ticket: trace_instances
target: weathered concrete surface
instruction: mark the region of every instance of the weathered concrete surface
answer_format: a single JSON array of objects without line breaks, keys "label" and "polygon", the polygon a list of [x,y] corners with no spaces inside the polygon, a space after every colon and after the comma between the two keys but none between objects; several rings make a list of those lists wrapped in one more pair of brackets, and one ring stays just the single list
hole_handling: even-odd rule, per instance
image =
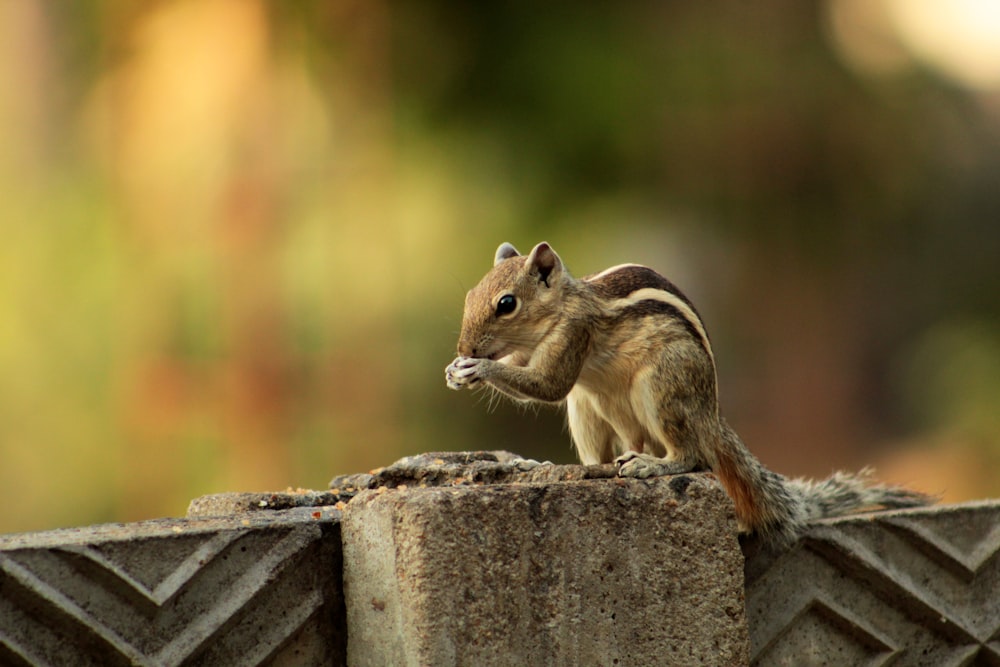
[{"label": "weathered concrete surface", "polygon": [[394,487],[402,486],[440,486],[462,484],[488,484],[567,481],[571,480],[616,478],[616,467],[612,464],[587,466],[581,465],[557,465],[526,459],[507,451],[450,452],[434,452],[405,457],[388,466],[374,470],[369,473],[334,476],[329,485],[330,489]]},{"label": "weathered concrete surface", "polygon": [[743,608],[743,561],[737,544],[732,504],[711,475],[692,475],[648,481],[611,479],[545,484],[514,484],[479,487],[411,488],[362,492],[346,507],[343,521],[345,594],[348,619],[348,658],[351,665],[741,665],[747,662],[748,641]]},{"label": "weathered concrete surface", "polygon": [[258,492],[224,493],[202,496],[191,501],[187,513],[189,517],[228,516],[239,514],[304,507],[333,506],[341,508],[363,490],[382,488],[470,485],[565,481],[589,479],[610,479],[617,475],[613,464],[591,466],[542,464],[505,451],[475,451],[471,452],[434,452],[405,457],[388,466],[368,472],[340,475],[333,478],[327,491],[302,489],[263,493]]},{"label": "weathered concrete surface", "polygon": [[590,479],[607,479],[616,477],[615,466],[611,464],[594,466],[540,464],[505,451],[475,451],[471,452],[434,452],[405,457],[388,466],[365,473],[356,473],[336,476],[331,480],[328,491],[301,489],[267,493],[224,493],[202,496],[191,501],[187,513],[189,517],[224,516],[301,507],[330,506],[342,507],[364,489],[492,484],[564,481]]},{"label": "weathered concrete surface", "polygon": [[1000,665],[1000,501],[992,501],[859,515],[818,522],[793,549],[780,553],[754,553],[756,544],[747,544],[749,556],[746,564],[747,610],[752,642],[752,664],[764,667],[783,665],[892,665],[896,667],[942,665]]},{"label": "weathered concrete surface", "polygon": [[361,489],[352,488],[343,492],[317,491],[302,489],[277,492],[234,492],[213,494],[199,497],[190,501],[187,511],[188,518],[228,517],[293,510],[302,510],[316,507],[342,509]]},{"label": "weathered concrete surface", "polygon": [[0,665],[307,665],[343,665],[346,642],[341,580],[339,511],[316,508],[222,520],[169,519],[0,536]]}]

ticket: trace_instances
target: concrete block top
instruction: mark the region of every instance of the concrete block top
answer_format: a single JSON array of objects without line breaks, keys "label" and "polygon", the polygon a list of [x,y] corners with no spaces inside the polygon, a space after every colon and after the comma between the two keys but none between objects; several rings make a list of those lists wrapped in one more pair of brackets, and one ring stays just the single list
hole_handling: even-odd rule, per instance
[{"label": "concrete block top", "polygon": [[546,483],[590,479],[611,479],[617,477],[613,464],[591,466],[540,464],[505,451],[477,451],[473,452],[433,452],[406,457],[390,465],[364,473],[347,474],[333,477],[326,492],[302,489],[271,493],[224,493],[204,496],[193,500],[188,509],[188,517],[227,516],[270,510],[280,510],[299,507],[334,506],[342,509],[362,490],[384,488],[422,488],[440,486],[482,485],[537,482]]}]

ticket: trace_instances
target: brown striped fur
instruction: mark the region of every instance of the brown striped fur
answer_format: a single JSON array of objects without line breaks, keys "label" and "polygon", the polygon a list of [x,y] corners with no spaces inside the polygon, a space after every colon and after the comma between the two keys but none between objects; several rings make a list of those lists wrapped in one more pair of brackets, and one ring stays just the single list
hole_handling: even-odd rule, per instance
[{"label": "brown striped fur", "polygon": [[508,244],[498,247],[493,268],[467,295],[457,357],[445,371],[449,387],[455,389],[484,383],[517,400],[566,403],[570,432],[583,464],[618,462],[620,475],[642,477],[707,469],[714,471],[733,500],[741,528],[780,543],[793,539],[809,521],[872,506],[904,507],[930,503],[932,498],[900,488],[867,485],[865,476],[838,474],[820,482],[789,480],[763,467],[720,415],[714,356],[705,326],[691,301],[670,281],[647,267],[627,263],[578,280],[571,276],[549,244],[540,243],[525,257]]}]

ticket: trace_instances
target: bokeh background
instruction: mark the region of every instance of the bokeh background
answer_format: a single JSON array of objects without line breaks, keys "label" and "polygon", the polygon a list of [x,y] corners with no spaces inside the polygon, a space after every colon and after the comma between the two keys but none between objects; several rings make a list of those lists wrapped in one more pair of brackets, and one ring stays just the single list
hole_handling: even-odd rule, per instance
[{"label": "bokeh background", "polygon": [[69,3],[56,0],[5,0],[0,9],[0,532],[181,514],[192,496],[221,491],[324,487],[331,475],[370,469],[418,451],[505,448],[539,459],[568,462],[574,458],[559,410],[523,408],[446,390],[442,371],[453,356],[465,293],[490,266],[497,244],[551,242],[577,276],[629,261],[650,264],[677,282],[696,301],[714,339],[724,412],[765,464],[788,474],[823,475],[837,468],[876,464],[882,476],[958,500],[1000,494],[1000,5],[990,0],[906,0],[549,2],[164,0]]}]

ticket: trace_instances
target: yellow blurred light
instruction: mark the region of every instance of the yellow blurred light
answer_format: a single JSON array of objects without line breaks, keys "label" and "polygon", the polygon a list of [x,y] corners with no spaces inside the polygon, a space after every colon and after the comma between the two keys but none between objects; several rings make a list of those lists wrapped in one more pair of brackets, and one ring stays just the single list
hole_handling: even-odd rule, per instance
[{"label": "yellow blurred light", "polygon": [[995,0],[831,0],[828,6],[829,24],[835,46],[847,62],[856,68],[872,74],[886,74],[898,71],[913,60],[919,60],[960,85],[982,91],[1000,89],[1000,3]]},{"label": "yellow blurred light", "polygon": [[886,0],[888,9],[903,44],[917,57],[959,83],[973,89],[988,90],[1000,88],[1000,3],[995,0]]},{"label": "yellow blurred light", "polygon": [[885,75],[896,73],[911,64],[912,59],[899,40],[894,27],[892,18],[884,1],[876,0],[831,0],[828,6],[828,25],[834,46],[842,58],[852,67],[870,74]]}]

